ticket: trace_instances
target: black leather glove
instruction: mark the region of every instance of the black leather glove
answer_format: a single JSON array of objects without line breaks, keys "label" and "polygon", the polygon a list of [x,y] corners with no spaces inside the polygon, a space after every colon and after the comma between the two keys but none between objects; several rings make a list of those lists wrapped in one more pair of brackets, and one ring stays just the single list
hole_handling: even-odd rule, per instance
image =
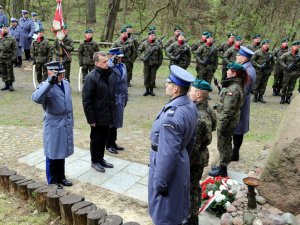
[{"label": "black leather glove", "polygon": [[48,82],[52,85],[56,84],[58,80],[57,76],[52,76],[50,80]]}]

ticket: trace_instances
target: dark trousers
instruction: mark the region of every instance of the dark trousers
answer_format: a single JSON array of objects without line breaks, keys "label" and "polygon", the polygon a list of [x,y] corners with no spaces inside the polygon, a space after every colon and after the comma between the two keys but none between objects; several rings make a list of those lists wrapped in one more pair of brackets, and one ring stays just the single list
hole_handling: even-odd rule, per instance
[{"label": "dark trousers", "polygon": [[115,143],[116,145],[117,135],[117,128],[109,128],[109,129],[106,141],[106,147],[114,147]]},{"label": "dark trousers", "polygon": [[69,81],[70,84],[70,75],[71,65],[71,61],[64,61],[63,64],[63,66],[65,70],[65,79]]},{"label": "dark trousers", "polygon": [[47,157],[46,158],[46,175],[48,184],[51,184],[60,183],[62,179],[65,179],[65,159],[57,159],[53,160]]},{"label": "dark trousers", "polygon": [[25,56],[25,60],[27,60],[31,59],[30,50],[24,50]]},{"label": "dark trousers", "polygon": [[91,162],[94,163],[99,163],[103,160],[105,147],[106,139],[108,134],[109,128],[109,126],[94,126],[96,127],[91,127],[90,140],[90,146]]},{"label": "dark trousers", "polygon": [[241,135],[234,134],[233,137],[233,148],[239,150],[241,146],[243,141],[243,136],[245,135],[241,134]]}]

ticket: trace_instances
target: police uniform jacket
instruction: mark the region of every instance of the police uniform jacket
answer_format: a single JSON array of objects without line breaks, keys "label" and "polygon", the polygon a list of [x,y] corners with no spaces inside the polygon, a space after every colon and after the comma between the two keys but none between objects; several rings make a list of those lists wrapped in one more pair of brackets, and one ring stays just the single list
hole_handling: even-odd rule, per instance
[{"label": "police uniform jacket", "polygon": [[8,24],[8,19],[5,13],[0,13],[0,24]]},{"label": "police uniform jacket", "polygon": [[249,76],[250,80],[250,82],[245,85],[244,97],[244,101],[243,105],[241,109],[240,118],[239,122],[236,128],[235,129],[234,134],[242,135],[243,134],[247,133],[249,130],[250,107],[251,100],[251,96],[250,94],[252,90],[254,87],[256,79],[256,71],[250,61],[249,61],[245,63],[244,62],[243,66]]},{"label": "police uniform jacket", "polygon": [[29,19],[21,18],[19,21],[19,25],[21,29],[21,37],[20,42],[23,48],[23,49],[28,50],[30,49],[33,35],[34,35],[35,29],[34,30],[34,25],[31,19]]},{"label": "police uniform jacket", "polygon": [[44,152],[45,156],[51,159],[62,159],[66,158],[74,153],[73,132],[74,123],[73,118],[72,99],[70,86],[68,81],[62,80],[64,91],[57,84],[51,85],[47,80],[42,82],[32,95],[32,100],[37,103],[42,105],[45,112],[44,117],[44,138]]},{"label": "police uniform jacket", "polygon": [[181,224],[183,220],[188,216],[190,201],[189,191],[190,181],[190,174],[189,153],[192,151],[195,139],[197,115],[197,109],[194,103],[190,101],[187,95],[183,95],[171,100],[160,112],[156,118],[152,127],[150,139],[153,146],[157,146],[157,151],[151,150],[150,156],[148,192],[149,212],[151,217],[155,225],[170,225]]},{"label": "police uniform jacket", "polygon": [[22,56],[22,48],[20,40],[21,40],[21,30],[19,25],[15,26],[17,27],[12,27],[12,25],[9,29],[9,35],[15,38],[16,41],[18,46],[18,51],[17,56]]}]

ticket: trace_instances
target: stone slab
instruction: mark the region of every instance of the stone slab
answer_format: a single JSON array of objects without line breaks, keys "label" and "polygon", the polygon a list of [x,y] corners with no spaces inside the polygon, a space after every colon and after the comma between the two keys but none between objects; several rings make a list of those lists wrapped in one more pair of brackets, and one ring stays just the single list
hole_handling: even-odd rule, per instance
[{"label": "stone slab", "polygon": [[146,202],[148,202],[148,189],[147,185],[139,184],[141,183],[136,183],[124,193],[124,195],[140,200]]},{"label": "stone slab", "polygon": [[46,169],[45,161],[42,161],[42,162],[36,165],[34,166],[39,169],[44,170]]},{"label": "stone slab", "polygon": [[89,170],[78,177],[77,178],[79,181],[92,184],[92,185],[99,186],[107,180],[113,176],[111,175],[106,173],[102,173],[98,172],[93,169],[91,169]]},{"label": "stone slab", "polygon": [[38,150],[23,157],[18,159],[19,162],[21,163],[25,163],[31,166],[34,166],[40,163],[45,160],[45,158],[43,150]]},{"label": "stone slab", "polygon": [[110,164],[111,162],[114,166],[114,168],[106,169],[106,173],[111,174],[109,175],[114,175],[118,173],[130,164],[131,162],[121,159],[113,157],[111,157],[107,160]]},{"label": "stone slab", "polygon": [[219,218],[214,215],[211,214],[205,211],[206,212],[201,213],[198,218],[199,218],[199,225],[216,225],[221,224],[221,222]]},{"label": "stone slab", "polygon": [[90,152],[86,150],[81,149],[77,147],[74,147],[74,154],[67,158],[66,159],[66,165],[78,159],[80,159],[85,156],[88,155],[90,155]]},{"label": "stone slab", "polygon": [[148,185],[148,173],[147,175],[142,178],[142,179],[137,182],[144,185]]},{"label": "stone slab", "polygon": [[70,163],[71,164],[66,164],[65,171],[66,176],[69,178],[76,178],[83,174],[84,173],[91,169],[91,167],[90,163],[87,162],[82,160],[76,160]]},{"label": "stone slab", "polygon": [[228,170],[228,176],[232,178],[234,180],[238,181],[239,184],[244,184],[243,182],[243,178],[247,177],[248,175],[243,173],[237,172],[230,170]]},{"label": "stone slab", "polygon": [[123,173],[124,172],[132,174],[143,177],[148,174],[149,169],[147,165],[145,165],[138,163],[131,163],[131,164],[127,166],[127,167],[123,169]]}]

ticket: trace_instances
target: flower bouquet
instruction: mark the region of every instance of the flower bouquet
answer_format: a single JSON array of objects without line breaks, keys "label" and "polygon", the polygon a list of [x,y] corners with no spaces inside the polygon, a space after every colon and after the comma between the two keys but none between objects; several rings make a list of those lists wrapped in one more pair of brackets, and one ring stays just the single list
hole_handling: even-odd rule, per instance
[{"label": "flower bouquet", "polygon": [[226,208],[231,205],[231,204],[235,199],[235,197],[240,188],[237,181],[234,180],[229,177],[224,177],[218,176],[220,177],[215,177],[213,178],[209,177],[204,181],[200,184],[202,191],[202,205],[203,205],[199,210],[199,214],[207,210],[212,213],[219,217],[221,217],[222,214],[226,212]]}]

